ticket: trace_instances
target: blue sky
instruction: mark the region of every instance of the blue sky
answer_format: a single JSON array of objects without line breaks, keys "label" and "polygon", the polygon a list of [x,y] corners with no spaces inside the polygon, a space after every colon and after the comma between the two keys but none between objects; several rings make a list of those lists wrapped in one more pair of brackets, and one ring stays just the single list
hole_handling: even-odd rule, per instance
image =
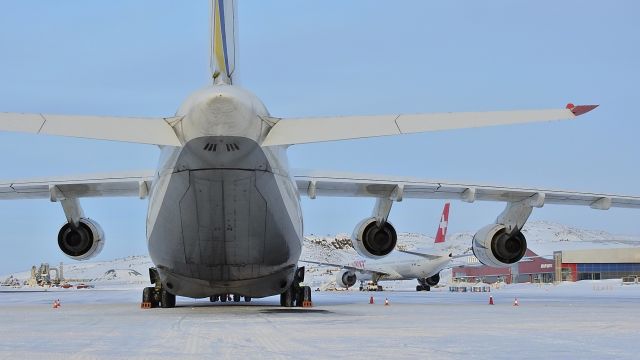
[{"label": "blue sky", "polygon": [[[602,105],[577,121],[455,131],[297,146],[289,150],[291,166],[500,184],[537,186],[640,195],[638,123],[636,106],[640,103],[640,51],[638,46],[640,2],[634,1],[486,1],[352,1],[328,0],[320,2],[241,0],[240,5],[240,67],[243,86],[257,93],[275,117],[558,108],[569,102]],[[209,84],[208,49],[208,1],[39,1],[1,2],[0,7],[0,111],[109,115],[170,116],[190,92]],[[1,179],[8,179],[154,168],[159,151],[151,146],[5,133],[0,133]],[[59,204],[31,200],[0,202],[0,273],[24,269],[38,262],[67,260],[57,249],[56,235],[65,218]],[[144,220],[147,202],[134,199],[83,199],[86,214],[100,222],[107,234],[107,244],[99,259],[146,253]],[[303,200],[306,233],[323,234],[351,231],[354,225],[372,211],[373,199],[331,199]],[[626,234],[640,234],[639,211],[616,209],[605,212],[575,207],[549,206],[535,210],[531,218]],[[398,230],[434,234],[443,202],[407,200],[393,207],[391,218]],[[493,221],[504,204],[453,202],[449,231],[473,231]]]}]

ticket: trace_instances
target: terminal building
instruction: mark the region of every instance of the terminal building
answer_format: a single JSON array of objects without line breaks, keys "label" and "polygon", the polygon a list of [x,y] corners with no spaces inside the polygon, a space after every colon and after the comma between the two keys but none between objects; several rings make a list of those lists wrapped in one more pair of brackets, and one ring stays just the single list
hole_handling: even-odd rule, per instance
[{"label": "terminal building", "polygon": [[606,249],[572,250],[554,252],[553,259],[547,259],[539,256],[528,248],[524,259],[510,267],[502,268],[496,268],[483,265],[473,256],[468,257],[467,264],[452,268],[452,277],[454,281],[494,283],[500,281],[507,283],[548,283],[556,281],[568,281],[640,278],[640,248],[610,248]]},{"label": "terminal building", "polygon": [[555,278],[565,281],[594,280],[615,279],[633,277],[637,278],[640,277],[640,248],[615,248],[613,249],[596,249],[564,251],[554,252],[554,258],[555,264],[561,264],[560,267],[555,269]]}]

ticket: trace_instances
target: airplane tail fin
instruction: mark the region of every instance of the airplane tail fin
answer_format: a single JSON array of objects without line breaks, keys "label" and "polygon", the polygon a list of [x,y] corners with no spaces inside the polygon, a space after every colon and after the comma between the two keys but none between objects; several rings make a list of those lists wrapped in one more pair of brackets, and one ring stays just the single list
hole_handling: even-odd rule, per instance
[{"label": "airplane tail fin", "polygon": [[234,75],[236,69],[237,53],[237,5],[235,0],[211,0],[211,57],[210,62],[212,78],[215,84],[232,84]]},{"label": "airplane tail fin", "polygon": [[449,213],[450,203],[446,203],[444,206],[439,224],[434,243],[434,245],[441,244],[445,242],[446,234],[447,233]]}]

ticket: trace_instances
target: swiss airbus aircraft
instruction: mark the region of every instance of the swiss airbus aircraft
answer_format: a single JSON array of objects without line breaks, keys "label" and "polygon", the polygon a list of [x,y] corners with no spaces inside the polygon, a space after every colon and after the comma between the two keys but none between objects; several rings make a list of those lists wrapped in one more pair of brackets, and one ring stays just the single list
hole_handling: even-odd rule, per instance
[{"label": "swiss airbus aircraft", "polygon": [[300,196],[372,197],[377,199],[372,215],[356,225],[352,238],[354,249],[367,258],[383,258],[394,250],[397,240],[396,229],[387,219],[393,203],[408,198],[506,202],[505,210],[494,221],[474,234],[472,245],[474,254],[482,263],[493,266],[507,266],[521,259],[526,252],[526,239],[520,231],[534,208],[549,204],[581,205],[603,210],[613,207],[639,208],[640,197],[542,189],[435,182],[427,180],[330,172],[298,172],[288,167],[287,147],[300,144],[412,133],[545,121],[573,119],[593,109],[596,105],[580,105],[550,110],[415,114],[282,119],[270,115],[265,106],[255,95],[237,85],[237,23],[236,4],[231,0],[213,0],[211,4],[211,86],[194,93],[186,99],[175,115],[164,118],[107,117],[12,113],[0,113],[0,130],[148,144],[160,147],[160,158],[157,171],[134,175],[84,176],[0,182],[0,199],[46,199],[61,203],[67,222],[58,233],[59,248],[70,257],[81,261],[95,256],[104,246],[105,237],[99,224],[84,215],[80,202],[85,197],[131,196],[149,200],[146,222],[148,250],[156,268],[149,270],[155,286],[144,289],[143,300],[153,306],[174,307],[176,295],[200,298],[233,293],[246,299],[279,294],[282,306],[300,305],[310,300],[310,289],[301,285],[305,270],[297,266],[302,247],[303,225]]},{"label": "swiss airbus aircraft", "polygon": [[448,267],[454,258],[467,257],[469,254],[459,254],[445,253],[443,246],[445,242],[449,216],[450,203],[445,203],[432,248],[428,251],[409,251],[397,250],[392,254],[384,258],[369,261],[365,258],[361,258],[347,264],[341,264],[303,259],[299,262],[343,268],[336,275],[336,287],[349,288],[355,285],[357,281],[361,282],[360,290],[363,290],[363,281],[372,281],[375,291],[383,289],[378,285],[378,281],[397,280],[408,280],[417,279],[416,291],[429,291],[431,287],[437,285],[440,280],[440,271]]}]

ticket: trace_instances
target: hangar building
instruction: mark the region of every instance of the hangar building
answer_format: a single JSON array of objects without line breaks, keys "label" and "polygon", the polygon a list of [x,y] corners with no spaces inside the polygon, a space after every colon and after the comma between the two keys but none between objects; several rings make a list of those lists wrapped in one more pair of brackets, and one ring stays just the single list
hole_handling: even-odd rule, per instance
[{"label": "hangar building", "polygon": [[555,278],[567,281],[616,279],[627,277],[640,277],[640,248],[614,248],[612,249],[596,249],[564,251],[554,252],[554,260],[555,264],[561,264],[560,268],[556,267]]},{"label": "hangar building", "polygon": [[481,265],[473,255],[469,257],[466,265],[459,266],[452,269],[452,277],[454,281],[493,283],[497,281],[503,281],[507,283],[536,282],[550,283],[557,280],[566,281],[616,279],[625,278],[640,278],[640,248],[617,248],[557,251],[553,253],[553,260],[540,257],[528,248],[524,259],[510,267],[502,268],[497,268]]},{"label": "hangar building", "polygon": [[554,261],[540,257],[528,248],[524,259],[510,267],[500,268],[491,267],[480,264],[474,256],[470,256],[467,261],[468,265],[459,266],[452,269],[452,277],[455,281],[474,282],[481,281],[487,283],[493,283],[498,281],[502,281],[508,283],[531,282],[554,282]]}]

